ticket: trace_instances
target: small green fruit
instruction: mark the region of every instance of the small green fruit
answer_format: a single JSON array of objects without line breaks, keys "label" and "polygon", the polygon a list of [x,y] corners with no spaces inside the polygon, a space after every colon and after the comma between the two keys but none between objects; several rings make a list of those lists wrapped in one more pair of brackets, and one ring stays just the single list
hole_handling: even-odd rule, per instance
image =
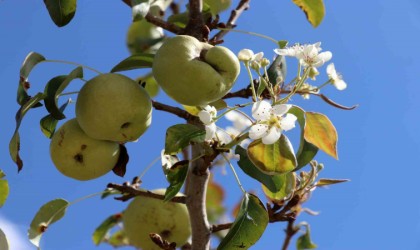
[{"label": "small green fruit", "polygon": [[[124,230],[128,238],[131,245],[146,250],[161,250],[155,243],[153,243],[149,236],[150,233],[157,233],[169,242],[176,242],[177,246],[180,247],[186,243],[191,234],[190,222],[188,212],[186,207],[184,204],[169,202],[147,197],[138,196],[131,202],[123,214],[123,220]],[[154,190],[154,193],[162,194],[166,193],[164,189]]]},{"label": "small green fruit", "polygon": [[82,88],[79,93],[76,105],[76,117],[81,127],[88,136],[100,140],[107,140],[121,142],[133,141],[137,139],[144,133],[151,123],[152,106],[150,98],[146,91],[137,83],[133,80],[123,75],[110,73],[108,74],[102,74],[89,80]]},{"label": "small green fruit", "polygon": [[214,15],[218,14],[223,11],[229,8],[231,4],[231,0],[204,0],[204,3],[208,4],[210,8],[212,15]]},{"label": "small green fruit", "polygon": [[162,39],[164,35],[163,29],[154,25],[150,23],[146,20],[142,20],[134,22],[130,25],[128,32],[126,40],[127,46],[131,54],[146,53],[155,53],[162,43]]},{"label": "small green fruit", "polygon": [[71,119],[62,125],[54,134],[50,143],[50,153],[52,161],[58,170],[64,175],[77,180],[89,180],[97,178],[111,171],[115,165],[117,163],[120,151],[118,143],[93,139],[86,135],[79,125],[76,119]]},{"label": "small green fruit", "polygon": [[235,54],[225,47],[219,46],[214,46],[199,41],[193,37],[184,35],[180,35],[175,37],[167,39],[156,53],[153,63],[153,73],[155,78],[158,83],[167,94],[176,101],[184,105],[195,106],[204,106],[221,98],[230,91],[240,71],[240,64]]}]

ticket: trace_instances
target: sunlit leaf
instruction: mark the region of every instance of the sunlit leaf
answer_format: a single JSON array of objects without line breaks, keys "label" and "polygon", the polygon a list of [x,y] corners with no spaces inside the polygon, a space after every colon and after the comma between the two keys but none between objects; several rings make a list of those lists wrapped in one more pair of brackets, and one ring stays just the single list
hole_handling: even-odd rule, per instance
[{"label": "sunlit leaf", "polygon": [[305,224],[306,230],[305,234],[302,235],[297,239],[296,244],[296,248],[299,250],[312,249],[316,249],[317,247],[318,246],[311,241],[310,232],[310,228],[308,224]]},{"label": "sunlit leaf", "polygon": [[277,142],[268,145],[263,143],[259,140],[253,141],[248,147],[248,156],[251,161],[260,170],[267,174],[281,174],[289,172],[293,170],[297,165],[297,161],[295,156],[290,142],[286,136],[283,133],[280,138]]},{"label": "sunlit leaf", "polygon": [[5,234],[4,233],[0,228],[0,249],[3,250],[9,250],[9,244]]},{"label": "sunlit leaf", "polygon": [[[20,69],[20,75],[18,88],[17,95],[17,101],[19,105],[23,105],[31,98],[28,94],[27,91],[30,87],[30,83],[28,82],[28,78],[30,73],[35,66],[39,63],[45,60],[46,60],[45,57],[38,53],[34,52],[30,52],[26,57],[23,62]],[[40,104],[35,105],[40,107]]]},{"label": "sunlit leaf", "polygon": [[269,200],[270,200],[274,203],[282,202],[288,198],[293,192],[296,186],[296,180],[294,171],[286,174],[272,176],[273,177],[278,185],[280,185],[280,190],[276,192],[271,192],[268,188],[263,185],[262,186],[263,191]]},{"label": "sunlit leaf", "polygon": [[325,14],[325,7],[323,1],[324,0],[292,0],[298,7],[302,9],[302,10],[305,14],[308,20],[311,24],[313,27],[317,27],[322,21]]},{"label": "sunlit leaf", "polygon": [[63,217],[69,204],[69,202],[63,199],[55,199],[43,205],[37,213],[31,222],[30,227],[28,231],[28,235],[29,239],[35,246],[39,247],[40,240],[43,234],[49,227],[49,226]]},{"label": "sunlit leaf", "polygon": [[117,224],[122,221],[122,215],[123,214],[119,213],[110,216],[101,223],[95,230],[93,234],[92,239],[95,245],[99,245],[105,238],[110,229],[111,229]]},{"label": "sunlit leaf", "polygon": [[170,200],[178,194],[184,183],[188,172],[188,168],[189,162],[188,160],[184,160],[176,163],[168,169],[167,168],[166,174],[166,178],[170,185],[169,186],[166,190],[165,195],[164,201],[168,201]]},{"label": "sunlit leaf", "polygon": [[36,105],[43,99],[44,99],[44,94],[42,93],[38,93],[38,94],[31,98],[23,105],[21,107],[17,112],[15,118],[16,122],[16,126],[15,131],[9,143],[9,152],[13,161],[17,164],[18,170],[19,171],[21,170],[23,166],[23,162],[20,157],[19,153],[20,147],[20,138],[18,130],[20,126],[22,120],[27,111]]},{"label": "sunlit leaf", "polygon": [[338,160],[337,149],[337,145],[338,137],[337,132],[334,126],[328,118],[328,117],[322,114],[313,112],[306,112],[306,125],[304,130],[304,134],[305,140],[314,145],[329,155]]},{"label": "sunlit leaf", "polygon": [[151,68],[153,64],[154,55],[153,54],[149,54],[143,53],[145,54],[137,54],[130,56],[119,63],[111,70],[111,72],[115,72],[124,71],[143,68]]},{"label": "sunlit leaf", "polygon": [[267,212],[262,202],[254,195],[246,193],[242,201],[240,210],[233,224],[225,238],[221,242],[217,249],[219,250],[242,249],[248,249],[258,241],[264,232],[267,226],[269,220]]},{"label": "sunlit leaf", "polygon": [[77,0],[44,0],[47,9],[52,20],[58,27],[62,27],[68,24],[73,18],[75,14],[77,5]]},{"label": "sunlit leaf", "polygon": [[[53,135],[55,131],[58,120],[54,118],[51,114],[49,114],[45,116],[40,120],[40,124],[41,130],[43,133],[47,138],[51,138]],[[70,102],[71,100],[72,99],[68,99],[68,101],[62,105],[59,109],[61,113],[64,112],[65,109]]]},{"label": "sunlit leaf", "polygon": [[205,130],[190,124],[178,124],[168,128],[166,132],[165,149],[165,154],[169,155],[173,155],[178,153],[192,142],[203,142],[205,138]]},{"label": "sunlit leaf", "polygon": [[265,186],[272,192],[277,192],[281,189],[282,185],[282,183],[278,182],[277,181],[276,175],[269,175],[262,172],[250,161],[248,157],[247,152],[245,149],[238,145],[235,150],[235,154],[239,154],[240,158],[238,162],[238,165],[247,175],[263,184]]},{"label": "sunlit leaf", "polygon": [[125,145],[121,144],[119,145],[120,149],[120,153],[117,162],[112,170],[114,174],[118,175],[116,176],[124,177],[124,176],[126,172],[126,168],[129,161],[129,156],[126,148]]},{"label": "sunlit leaf", "polygon": [[78,67],[72,71],[69,75],[62,75],[52,78],[46,85],[44,90],[45,98],[44,102],[45,106],[48,111],[55,119],[60,120],[64,119],[65,115],[62,112],[58,106],[58,99],[60,95],[72,80],[83,77],[83,71],[82,67]]},{"label": "sunlit leaf", "polygon": [[298,163],[298,165],[295,171],[305,166],[314,158],[318,151],[318,148],[313,145],[305,140],[304,132],[305,130],[306,122],[305,111],[300,108],[296,106],[292,106],[289,110],[288,113],[295,115],[300,126],[301,132],[299,149],[298,150],[296,156]]},{"label": "sunlit leaf", "polygon": [[316,186],[320,187],[322,186],[326,186],[336,184],[342,183],[350,181],[349,179],[330,179],[322,178],[317,181]]}]

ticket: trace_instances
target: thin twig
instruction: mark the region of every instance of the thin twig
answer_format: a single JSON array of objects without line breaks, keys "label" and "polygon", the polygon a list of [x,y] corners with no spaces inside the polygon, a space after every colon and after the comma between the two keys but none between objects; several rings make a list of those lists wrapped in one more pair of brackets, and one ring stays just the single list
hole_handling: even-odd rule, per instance
[{"label": "thin twig", "polygon": [[285,229],[286,235],[286,237],[283,243],[282,250],[287,250],[288,247],[292,238],[299,230],[296,228],[294,226],[295,219],[290,219],[289,221],[288,219],[288,224],[286,230]]},{"label": "thin twig", "polygon": [[227,223],[223,224],[213,225],[212,224],[211,231],[213,233],[224,230],[231,228],[231,226],[234,224],[232,223]]},{"label": "thin twig", "polygon": [[[246,10],[250,7],[249,6],[250,0],[241,0],[238,5],[234,10],[232,10],[231,14],[225,27],[223,28],[230,29],[231,29],[235,27],[236,22],[241,14]],[[214,37],[210,39],[210,43],[214,44],[218,44],[221,39],[230,31],[228,30],[220,30]]]},{"label": "thin twig", "polygon": [[[140,190],[128,185],[121,185],[113,183],[109,183],[106,187],[111,188],[120,191],[123,195],[120,197],[114,198],[122,201],[126,201],[137,196],[140,196],[153,198],[157,199],[164,200],[165,196],[166,195],[162,195],[154,193],[150,191],[144,190]],[[181,203],[185,204],[186,202],[186,197],[184,196],[177,196],[169,200],[172,202]]]}]

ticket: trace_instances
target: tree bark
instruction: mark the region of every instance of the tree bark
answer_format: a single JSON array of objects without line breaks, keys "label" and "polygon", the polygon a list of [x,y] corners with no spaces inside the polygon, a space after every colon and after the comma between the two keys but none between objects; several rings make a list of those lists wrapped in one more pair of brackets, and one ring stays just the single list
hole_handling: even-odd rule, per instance
[{"label": "tree bark", "polygon": [[[206,205],[206,200],[207,186],[210,174],[207,164],[203,158],[200,158],[190,163],[186,186],[186,205],[188,209],[190,218],[192,233],[192,250],[210,250],[210,244],[211,228],[207,218]],[[201,145],[197,144],[192,146],[192,159],[201,155],[202,151]]]}]

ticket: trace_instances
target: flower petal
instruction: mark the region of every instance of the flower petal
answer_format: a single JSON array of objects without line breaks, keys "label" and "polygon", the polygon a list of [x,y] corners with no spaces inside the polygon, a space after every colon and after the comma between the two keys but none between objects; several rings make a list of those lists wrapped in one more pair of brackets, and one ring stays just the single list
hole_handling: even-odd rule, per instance
[{"label": "flower petal", "polygon": [[272,144],[279,140],[279,139],[281,135],[281,130],[276,127],[272,127],[266,135],[262,139],[263,144]]},{"label": "flower petal", "polygon": [[337,79],[337,80],[333,82],[333,84],[338,90],[342,90],[346,89],[347,85],[344,81],[345,80],[339,79]]},{"label": "flower petal", "polygon": [[293,105],[287,104],[279,104],[274,106],[273,105],[272,111],[275,115],[280,116],[284,115],[292,106]]},{"label": "flower petal", "polygon": [[254,61],[258,61],[258,62],[263,58],[264,54],[263,52],[258,52],[260,53],[255,54],[253,58]]},{"label": "flower petal", "polygon": [[291,114],[286,114],[286,115],[280,122],[280,126],[282,129],[283,130],[287,131],[294,128],[295,127],[295,123],[297,119],[297,117],[295,115]]},{"label": "flower petal", "polygon": [[336,75],[336,72],[334,63],[330,63],[330,65],[329,63],[326,69],[327,74],[331,79],[332,77],[330,76],[335,75]]},{"label": "flower petal", "polygon": [[259,139],[266,135],[269,128],[268,125],[262,124],[256,124],[251,127],[249,133],[249,137],[254,140]]},{"label": "flower petal", "polygon": [[267,120],[270,118],[272,107],[270,103],[264,100],[263,101],[259,101],[254,103],[252,109],[252,117],[260,121],[261,120]]},{"label": "flower petal", "polygon": [[238,55],[238,59],[241,61],[248,61],[252,60],[254,56],[254,52],[252,50],[248,49],[244,49],[240,51],[239,51]]},{"label": "flower petal", "polygon": [[205,110],[201,110],[198,114],[199,119],[206,125],[208,125],[212,123],[212,116],[209,112]]},{"label": "flower petal", "polygon": [[322,65],[319,66],[321,66],[326,62],[330,60],[331,60],[332,56],[332,53],[330,51],[327,51],[323,52],[318,55],[318,59],[323,62]]},{"label": "flower petal", "polygon": [[214,123],[209,124],[211,125],[206,125],[205,127],[206,133],[205,140],[211,140],[214,136],[215,138],[216,130],[216,124]]}]

